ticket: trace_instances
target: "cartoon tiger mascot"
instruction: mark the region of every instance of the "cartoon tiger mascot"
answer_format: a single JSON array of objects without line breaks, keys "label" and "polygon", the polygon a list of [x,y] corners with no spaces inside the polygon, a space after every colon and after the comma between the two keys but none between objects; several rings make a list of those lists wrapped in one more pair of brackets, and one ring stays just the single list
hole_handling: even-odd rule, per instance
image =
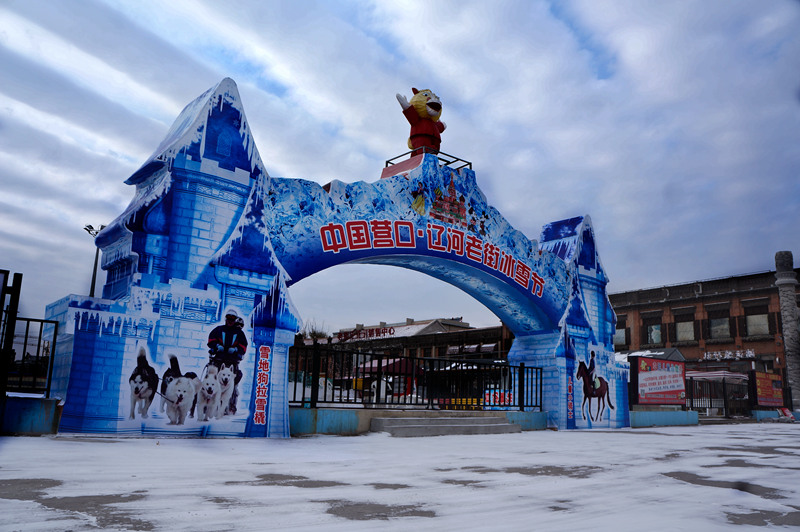
[{"label": "cartoon tiger mascot", "polygon": [[446,129],[446,124],[440,120],[442,109],[441,101],[431,90],[425,89],[420,91],[412,87],[413,96],[410,101],[404,96],[399,93],[395,96],[403,109],[403,113],[411,125],[411,130],[407,145],[413,151],[412,156],[424,153],[439,153],[441,141],[441,133]]}]

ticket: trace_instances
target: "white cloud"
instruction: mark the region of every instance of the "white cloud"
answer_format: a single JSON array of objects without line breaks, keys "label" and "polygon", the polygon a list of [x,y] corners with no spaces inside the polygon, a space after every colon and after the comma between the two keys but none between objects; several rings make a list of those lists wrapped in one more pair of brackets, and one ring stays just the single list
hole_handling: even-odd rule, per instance
[{"label": "white cloud", "polygon": [[[516,227],[536,239],[543,223],[589,213],[598,232],[598,246],[615,291],[769,269],[776,250],[789,249],[800,255],[800,237],[791,222],[800,210],[800,101],[800,5],[795,2],[604,2],[579,0],[556,4],[542,1],[454,2],[154,2],[51,2],[9,0],[1,9],[0,66],[7,75],[0,89],[0,176],[7,214],[0,218],[0,254],[11,268],[26,273],[26,295],[36,292],[34,310],[70,291],[85,292],[83,276],[94,249],[80,227],[113,219],[134,192],[122,182],[156,146],[181,107],[227,75],[237,82],[262,159],[271,175],[327,181],[376,180],[385,160],[404,151],[408,128],[393,94],[409,94],[412,86],[431,88],[445,101],[443,150],[472,161],[481,187],[492,204]],[[452,303],[452,314],[479,323],[462,308],[481,314],[437,281],[408,279],[391,268],[325,271],[324,281],[306,280],[294,288],[300,313],[336,328],[373,321],[423,316],[431,301]],[[358,295],[332,288],[358,282],[387,287],[380,295]],[[417,286],[428,295],[415,312],[406,286]],[[45,227],[62,224],[54,234],[68,243],[57,253]],[[27,241],[12,236],[14,223],[29,227]]]},{"label": "white cloud", "polygon": [[100,60],[94,55],[87,53],[20,16],[0,8],[0,16],[4,29],[0,37],[0,44],[17,53],[56,72],[62,73],[101,95],[144,114],[168,118],[177,114],[180,110],[180,106],[137,80]]}]

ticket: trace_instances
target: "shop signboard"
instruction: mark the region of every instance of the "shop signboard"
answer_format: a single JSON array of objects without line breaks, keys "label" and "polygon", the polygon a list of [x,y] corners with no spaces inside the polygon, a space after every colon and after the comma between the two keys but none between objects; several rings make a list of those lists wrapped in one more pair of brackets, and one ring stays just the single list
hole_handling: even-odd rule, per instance
[{"label": "shop signboard", "polygon": [[756,397],[756,405],[762,407],[780,407],[784,406],[783,391],[783,378],[779,375],[756,371],[750,372],[751,393]]},{"label": "shop signboard", "polygon": [[648,357],[631,357],[631,397],[634,398],[635,404],[646,405],[685,405],[686,396],[685,383],[685,363],[681,361],[666,360]]}]

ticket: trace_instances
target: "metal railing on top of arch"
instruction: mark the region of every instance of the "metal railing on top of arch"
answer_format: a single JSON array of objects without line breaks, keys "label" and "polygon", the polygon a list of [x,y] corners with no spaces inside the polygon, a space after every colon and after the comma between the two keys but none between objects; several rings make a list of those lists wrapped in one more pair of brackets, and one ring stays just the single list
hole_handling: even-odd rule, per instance
[{"label": "metal railing on top of arch", "polygon": [[456,170],[466,167],[467,168],[472,169],[472,163],[453,155],[428,147],[421,147],[414,150],[408,151],[390,159],[385,162],[385,168],[397,164],[398,160],[407,156],[412,157],[416,154],[432,154],[437,156],[441,164],[448,166]]},{"label": "metal railing on top of arch", "polygon": [[433,358],[402,357],[351,352],[328,349],[321,345],[297,346],[290,349],[288,399],[291,406],[370,408],[464,410],[514,410],[527,411],[542,410],[542,368],[509,365],[503,361],[464,360]]}]

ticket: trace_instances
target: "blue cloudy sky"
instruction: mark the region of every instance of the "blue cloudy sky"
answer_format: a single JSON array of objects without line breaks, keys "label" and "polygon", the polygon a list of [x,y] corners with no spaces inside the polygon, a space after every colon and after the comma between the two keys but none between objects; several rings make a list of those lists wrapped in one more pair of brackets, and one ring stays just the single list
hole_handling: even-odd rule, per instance
[{"label": "blue cloudy sky", "polygon": [[[774,252],[789,249],[800,263],[800,3],[794,0],[556,1],[202,1],[2,0],[0,12],[0,268],[24,273],[22,315],[43,318],[45,305],[70,293],[88,294],[95,246],[83,227],[113,220],[133,197],[134,188],[122,183],[151,154],[185,104],[227,76],[236,80],[263,161],[271,175],[315,180],[376,181],[386,159],[404,152],[409,129],[394,95],[415,87],[433,89],[444,101],[443,150],[471,161],[488,200],[517,228],[535,239],[545,223],[589,213],[612,292],[774,269]],[[340,266],[295,284],[290,293],[303,318],[331,331],[358,323],[458,316],[479,327],[499,323],[487,309],[456,289],[414,272],[379,266]]]}]

